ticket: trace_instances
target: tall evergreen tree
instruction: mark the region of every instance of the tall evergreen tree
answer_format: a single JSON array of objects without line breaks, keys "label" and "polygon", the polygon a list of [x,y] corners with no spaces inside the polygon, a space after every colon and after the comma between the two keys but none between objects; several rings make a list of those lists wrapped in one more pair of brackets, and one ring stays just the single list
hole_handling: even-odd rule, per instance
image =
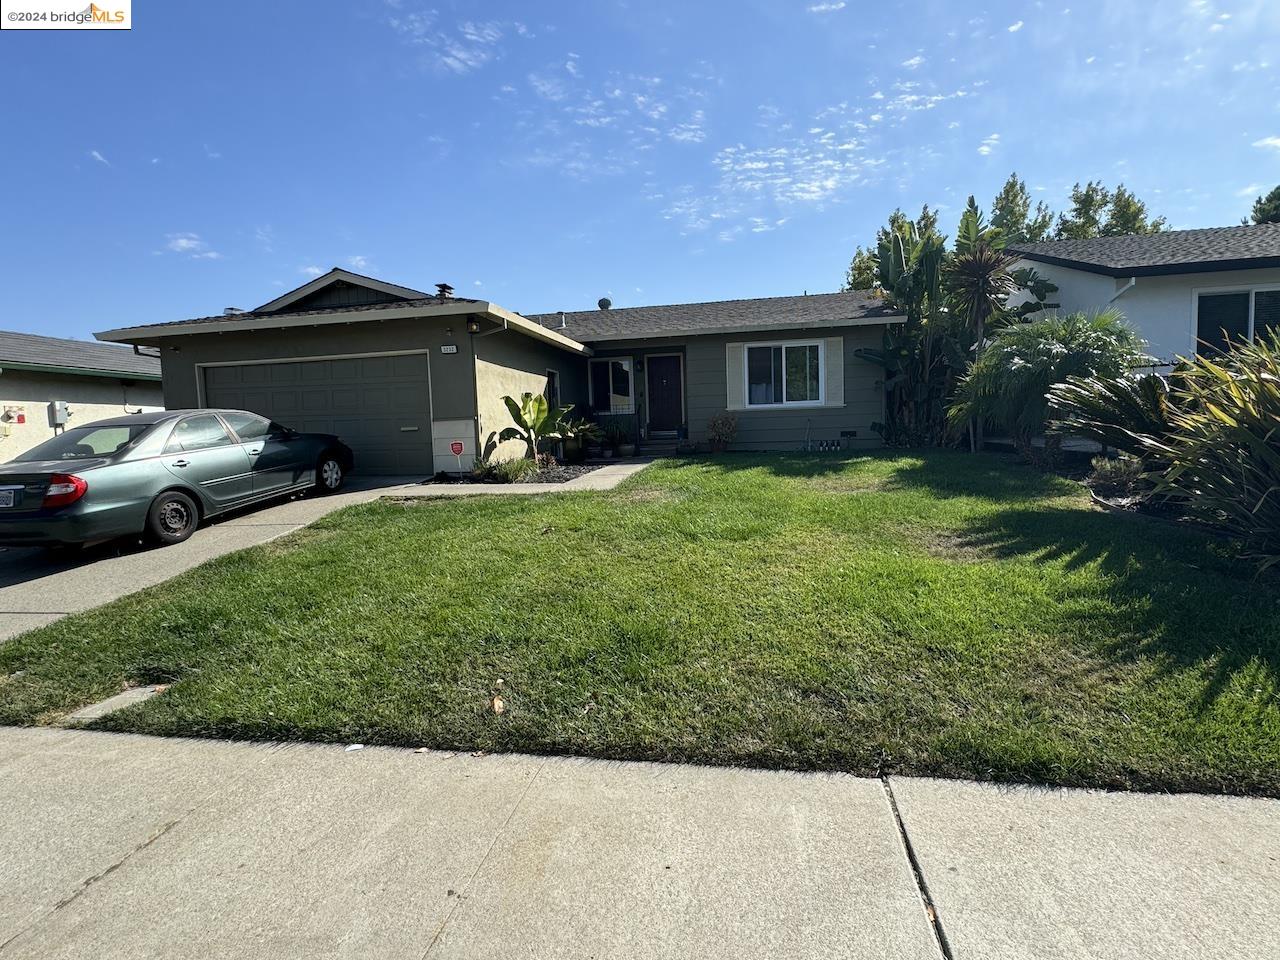
[{"label": "tall evergreen tree", "polygon": [[1252,220],[1253,224],[1280,223],[1280,186],[1277,186],[1264,196],[1259,196],[1255,201],[1252,208]]},{"label": "tall evergreen tree", "polygon": [[1149,220],[1145,203],[1141,201],[1121,183],[1112,195],[1107,217],[1102,226],[1101,236],[1114,236],[1161,233],[1166,227],[1167,221],[1163,216]]},{"label": "tall evergreen tree", "polygon": [[1071,211],[1059,215],[1055,235],[1055,239],[1088,239],[1100,235],[1105,212],[1111,201],[1111,192],[1100,182],[1089,181],[1083,188],[1078,182],[1073,186],[1070,199],[1071,203]]},{"label": "tall evergreen tree", "polygon": [[877,283],[877,262],[874,250],[866,250],[860,246],[856,250],[846,274],[843,291],[868,290],[874,289]]},{"label": "tall evergreen tree", "polygon": [[1008,242],[1017,243],[1042,241],[1049,237],[1053,224],[1053,214],[1043,201],[1037,203],[1033,212],[1030,195],[1024,182],[1015,172],[1008,179],[992,202],[991,226],[999,230]]}]

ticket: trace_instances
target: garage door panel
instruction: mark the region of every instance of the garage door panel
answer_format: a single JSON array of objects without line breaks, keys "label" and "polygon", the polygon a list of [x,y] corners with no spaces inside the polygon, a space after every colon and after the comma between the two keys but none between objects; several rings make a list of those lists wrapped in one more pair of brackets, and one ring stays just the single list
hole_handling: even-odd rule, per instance
[{"label": "garage door panel", "polygon": [[354,450],[358,469],[365,474],[430,474],[432,466],[427,358],[422,354],[383,357],[289,362],[206,368],[205,373],[205,401],[209,406],[250,410],[304,432],[336,434]]}]

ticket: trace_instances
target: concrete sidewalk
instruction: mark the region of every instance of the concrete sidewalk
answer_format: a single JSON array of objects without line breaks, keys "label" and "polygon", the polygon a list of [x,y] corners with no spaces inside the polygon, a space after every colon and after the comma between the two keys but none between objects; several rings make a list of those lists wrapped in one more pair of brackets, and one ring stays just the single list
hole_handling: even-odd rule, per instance
[{"label": "concrete sidewalk", "polygon": [[[1280,904],[1280,802],[1019,789],[930,780],[869,780],[834,774],[802,774],[550,758],[173,740],[77,731],[0,728],[0,958],[206,957],[553,958],[625,957],[870,958],[971,958],[1270,957],[1280,952],[1273,918]],[[932,896],[946,947],[927,916],[922,889]]]}]

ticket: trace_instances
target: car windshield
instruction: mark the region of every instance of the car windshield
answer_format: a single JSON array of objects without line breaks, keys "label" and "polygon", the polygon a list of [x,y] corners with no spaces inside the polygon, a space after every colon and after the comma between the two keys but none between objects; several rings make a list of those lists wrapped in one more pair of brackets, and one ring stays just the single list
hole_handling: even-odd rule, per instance
[{"label": "car windshield", "polygon": [[86,426],[68,429],[53,438],[26,451],[14,458],[14,462],[23,462],[89,459],[110,455],[129,446],[153,426],[149,423],[120,425]]}]

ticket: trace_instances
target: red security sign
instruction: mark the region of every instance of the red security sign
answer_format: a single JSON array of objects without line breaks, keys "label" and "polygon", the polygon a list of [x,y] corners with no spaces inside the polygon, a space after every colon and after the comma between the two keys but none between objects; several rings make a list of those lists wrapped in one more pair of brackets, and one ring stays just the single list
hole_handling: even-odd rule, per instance
[{"label": "red security sign", "polygon": [[461,456],[464,450],[464,444],[460,441],[453,441],[450,446],[451,452],[456,456]]}]

